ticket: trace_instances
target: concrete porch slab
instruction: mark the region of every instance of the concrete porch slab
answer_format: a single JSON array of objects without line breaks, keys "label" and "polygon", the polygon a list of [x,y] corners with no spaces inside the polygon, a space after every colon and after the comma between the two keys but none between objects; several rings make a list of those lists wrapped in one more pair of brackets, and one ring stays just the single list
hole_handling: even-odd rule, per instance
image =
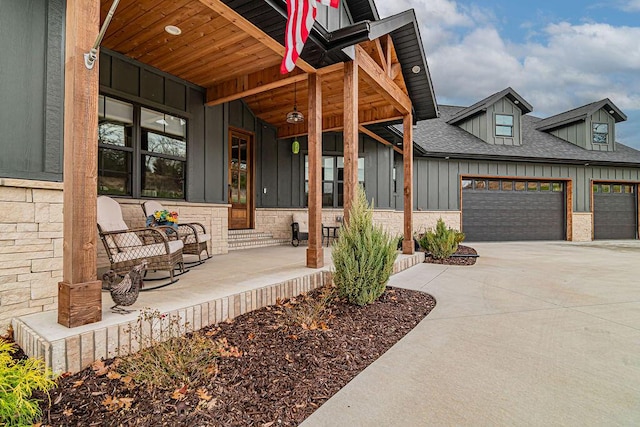
[{"label": "concrete porch slab", "polygon": [[[103,292],[103,319],[99,322],[74,328],[67,328],[57,323],[57,311],[44,312],[17,318],[12,321],[16,341],[28,355],[42,358],[56,372],[77,372],[99,359],[129,354],[138,350],[139,346],[135,339],[137,328],[152,328],[151,324],[139,325],[138,318],[141,310],[150,309],[177,319],[190,330],[196,330],[275,303],[278,298],[289,298],[322,286],[328,280],[331,264],[331,249],[325,249],[325,268],[315,270],[305,267],[306,247],[278,246],[237,251],[211,258],[204,264],[190,268],[189,272],[181,276],[178,282],[164,288],[141,293],[136,303],[128,308],[135,311],[125,315],[114,313],[109,308],[114,305],[108,292]],[[424,261],[423,252],[411,256],[399,255],[394,266],[394,274]]]}]

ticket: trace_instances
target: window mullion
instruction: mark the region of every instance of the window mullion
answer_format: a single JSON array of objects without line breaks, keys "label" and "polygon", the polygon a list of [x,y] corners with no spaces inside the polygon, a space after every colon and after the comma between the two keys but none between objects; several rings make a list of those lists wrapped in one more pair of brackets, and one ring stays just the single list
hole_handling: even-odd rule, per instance
[{"label": "window mullion", "polygon": [[141,196],[142,178],[142,170],[141,163],[142,165],[141,142],[141,108],[139,104],[135,104],[134,109],[134,122],[132,140],[133,151],[132,166],[132,196],[139,199]]}]

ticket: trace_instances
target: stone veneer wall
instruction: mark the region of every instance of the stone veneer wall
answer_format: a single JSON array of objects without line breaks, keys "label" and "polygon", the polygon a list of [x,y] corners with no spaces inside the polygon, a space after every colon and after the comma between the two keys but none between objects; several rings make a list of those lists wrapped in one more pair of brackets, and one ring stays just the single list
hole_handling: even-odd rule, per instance
[{"label": "stone veneer wall", "polygon": [[0,334],[8,327],[11,318],[43,311],[53,310],[57,308],[58,281],[62,280],[63,232],[63,183],[13,179],[0,179],[0,204],[2,211],[0,218]]},{"label": "stone veneer wall", "polygon": [[[204,225],[211,238],[209,249],[211,255],[224,254],[228,253],[228,205],[222,204],[191,203],[182,201],[168,201],[162,200],[161,203],[165,209],[178,212],[179,222],[187,223],[190,222],[198,222]],[[127,225],[132,228],[139,227],[144,227],[146,219],[141,206],[144,200],[130,199],[116,199],[121,206],[124,220]],[[104,268],[109,266],[109,262],[102,242],[99,242],[98,249],[98,268]]]},{"label": "stone veneer wall", "polygon": [[[301,212],[306,212],[306,209],[295,209],[264,208],[256,210],[256,230],[273,234],[274,238],[291,238],[291,223],[292,213],[296,211]],[[428,228],[435,227],[438,218],[442,218],[448,226],[459,230],[461,225],[461,215],[459,211],[413,211],[413,228],[415,233],[422,233]],[[374,222],[381,225],[388,231],[394,234],[402,234],[403,230],[404,213],[402,211],[384,210],[374,210]],[[323,209],[322,214],[323,224],[337,224],[336,217],[343,216],[343,209]]]},{"label": "stone veneer wall", "polygon": [[572,241],[579,242],[586,242],[592,240],[592,213],[573,212],[572,217]]}]

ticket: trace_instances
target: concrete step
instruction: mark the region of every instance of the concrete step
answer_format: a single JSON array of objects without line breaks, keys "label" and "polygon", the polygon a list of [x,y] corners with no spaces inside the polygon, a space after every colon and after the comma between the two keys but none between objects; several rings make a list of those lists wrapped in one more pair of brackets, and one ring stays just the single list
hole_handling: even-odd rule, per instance
[{"label": "concrete step", "polygon": [[229,230],[228,243],[228,247],[230,251],[235,250],[264,247],[277,246],[290,244],[290,239],[275,239],[271,233],[261,232],[253,230]]}]

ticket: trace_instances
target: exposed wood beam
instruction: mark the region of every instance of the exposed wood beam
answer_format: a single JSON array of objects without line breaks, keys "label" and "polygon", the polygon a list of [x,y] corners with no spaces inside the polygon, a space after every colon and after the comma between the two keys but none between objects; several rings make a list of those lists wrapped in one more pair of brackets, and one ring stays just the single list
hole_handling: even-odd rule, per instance
[{"label": "exposed wood beam", "polygon": [[414,254],[413,229],[413,138],[413,125],[412,114],[410,113],[403,118],[403,163],[404,179],[403,183],[404,191],[404,234],[402,246],[402,250],[403,254]]},{"label": "exposed wood beam", "polygon": [[344,199],[343,201],[345,222],[348,223],[350,219],[350,210],[357,196],[358,176],[358,91],[359,58],[357,54],[353,61],[344,62],[344,89],[343,93],[344,101],[344,107],[343,111],[344,117],[343,141],[344,157]]},{"label": "exposed wood beam", "polygon": [[295,70],[286,75],[281,75],[279,65],[242,76],[221,82],[207,89],[207,99],[206,106],[212,106],[217,105],[246,97],[303,81],[307,80],[307,75],[297,70]]},{"label": "exposed wood beam", "polygon": [[[284,58],[285,47],[272,38],[257,27],[234,10],[219,0],[198,0],[203,4],[220,15],[226,18],[232,23],[260,42],[266,47]],[[308,73],[316,72],[315,68],[300,58],[296,62],[296,66]]]},{"label": "exposed wood beam", "polygon": [[358,61],[359,68],[363,71],[363,78],[374,87],[378,88],[378,92],[389,102],[400,111],[403,115],[411,112],[411,101],[408,95],[401,90],[396,84],[378,65],[366,52],[362,47],[356,45],[356,57]]},{"label": "exposed wood beam", "polygon": [[378,57],[378,61],[382,68],[382,69],[388,73],[388,69],[389,69],[387,58],[385,55],[380,38],[374,40],[375,50],[376,54]]},{"label": "exposed wood beam", "polygon": [[398,63],[393,63],[389,71],[389,77],[393,80],[395,80],[401,72],[401,65]]},{"label": "exposed wood beam", "polygon": [[309,113],[308,122],[308,152],[309,172],[308,205],[309,227],[308,246],[306,254],[306,266],[312,268],[321,268],[324,264],[324,251],[322,247],[322,135],[322,99],[321,78],[316,74],[310,74],[308,82],[308,109]]},{"label": "exposed wood beam", "polygon": [[[278,138],[288,138],[298,136],[302,136],[307,134],[307,129],[304,125],[291,125],[287,124],[278,128]],[[339,132],[344,129],[343,120],[343,116],[328,116],[323,118],[323,132]],[[359,124],[364,126],[373,124],[389,122],[390,121],[402,120],[403,116],[398,115],[394,116],[387,116],[382,118],[367,120],[359,120]],[[363,117],[366,111],[359,111],[359,117]]]},{"label": "exposed wood beam", "polygon": [[321,76],[334,73],[337,72],[343,72],[344,67],[342,63],[337,63],[332,65],[331,65],[321,68],[317,70],[317,74]]},{"label": "exposed wood beam", "polygon": [[381,143],[390,147],[394,150],[400,154],[403,154],[403,150],[378,135],[374,132],[368,129],[361,125],[359,127],[359,131],[362,133],[367,135],[373,139]]},{"label": "exposed wood beam", "polygon": [[96,252],[97,232],[96,228],[97,212],[97,136],[96,131],[98,124],[98,66],[89,71],[85,66],[84,54],[94,41],[98,33],[100,13],[100,1],[68,0],[66,6],[64,101],[64,202],[63,225],[63,277],[58,286],[58,323],[68,327],[75,327],[102,320],[101,281],[97,280],[97,263]]},{"label": "exposed wood beam", "polygon": [[387,75],[392,79],[396,78],[392,74],[392,54],[393,44],[391,36],[388,33],[385,37],[384,35],[385,40],[386,52],[385,51],[386,57],[385,55],[386,69]]}]

